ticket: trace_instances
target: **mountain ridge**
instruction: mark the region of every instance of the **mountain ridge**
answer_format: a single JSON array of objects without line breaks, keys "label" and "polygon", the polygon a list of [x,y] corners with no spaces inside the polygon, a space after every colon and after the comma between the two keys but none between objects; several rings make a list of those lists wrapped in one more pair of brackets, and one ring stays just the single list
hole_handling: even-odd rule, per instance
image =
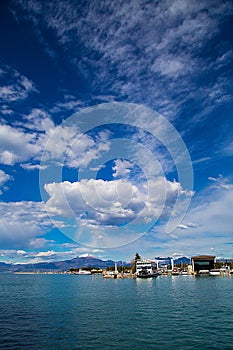
[{"label": "mountain ridge", "polygon": [[[101,268],[103,269],[108,267],[112,267],[115,265],[115,261],[109,259],[105,260],[100,259],[93,256],[81,256],[69,260],[65,260],[49,262],[43,262],[24,264],[14,264],[10,263],[0,262],[0,272],[37,272],[56,271],[60,272],[67,271],[71,268]],[[184,256],[173,260],[175,265],[181,264],[190,264],[190,258]],[[128,262],[121,261],[117,261],[118,266],[129,266],[132,265]]]},{"label": "mountain ridge", "polygon": [[[15,264],[0,262],[0,272],[8,272],[6,271],[12,272],[47,271],[66,271],[72,268],[105,268],[110,267],[115,265],[115,261],[111,260],[103,260],[90,256],[86,257],[77,257],[70,260],[57,261],[53,262],[44,262],[24,264]],[[123,262],[124,266],[129,265],[129,263],[118,261],[117,263],[122,265]]]}]

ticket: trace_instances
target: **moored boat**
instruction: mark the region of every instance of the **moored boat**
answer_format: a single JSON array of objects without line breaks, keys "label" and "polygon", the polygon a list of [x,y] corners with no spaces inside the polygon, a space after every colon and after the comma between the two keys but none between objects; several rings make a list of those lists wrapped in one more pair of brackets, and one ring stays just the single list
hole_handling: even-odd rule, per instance
[{"label": "moored boat", "polygon": [[147,278],[156,277],[158,276],[157,267],[154,261],[148,260],[138,260],[136,263],[136,276],[140,278]]},{"label": "moored boat", "polygon": [[82,275],[91,275],[91,271],[87,270],[81,270],[81,269],[75,274]]},{"label": "moored boat", "polygon": [[220,270],[218,269],[212,269],[209,271],[209,275],[212,276],[220,276]]},{"label": "moored boat", "polygon": [[209,270],[205,269],[207,270],[202,269],[201,270],[200,269],[196,275],[199,276],[208,276],[209,274]]},{"label": "moored boat", "polygon": [[147,271],[142,271],[138,273],[137,276],[137,277],[142,278],[148,278],[157,277],[158,275],[158,273],[151,273]]}]

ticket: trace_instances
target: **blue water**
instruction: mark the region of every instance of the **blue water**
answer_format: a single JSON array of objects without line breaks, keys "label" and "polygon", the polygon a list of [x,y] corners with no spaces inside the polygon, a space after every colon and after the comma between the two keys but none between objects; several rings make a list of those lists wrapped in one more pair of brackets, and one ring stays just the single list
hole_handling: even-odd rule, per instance
[{"label": "blue water", "polygon": [[85,350],[92,349],[96,350],[115,349],[119,350],[182,349],[222,349],[233,349],[233,277],[227,277],[161,276],[153,279],[126,279],[122,280],[104,279],[100,276],[44,275],[26,275],[0,274],[0,349],[9,350],[28,349],[32,350],[36,349],[41,350],[63,349],[68,350],[81,349]]}]

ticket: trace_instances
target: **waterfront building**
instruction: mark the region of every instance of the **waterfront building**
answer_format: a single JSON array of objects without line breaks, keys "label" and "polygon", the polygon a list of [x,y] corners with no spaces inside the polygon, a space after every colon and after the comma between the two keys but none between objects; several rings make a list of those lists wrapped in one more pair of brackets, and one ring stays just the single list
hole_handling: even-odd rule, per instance
[{"label": "waterfront building", "polygon": [[154,260],[157,266],[157,269],[164,270],[162,271],[167,271],[170,265],[171,270],[174,270],[174,261],[172,257],[156,257]]},{"label": "waterfront building", "polygon": [[215,268],[214,267],[216,257],[215,256],[207,255],[198,255],[200,256],[195,256],[191,257],[192,271],[197,274],[209,273],[210,270]]}]

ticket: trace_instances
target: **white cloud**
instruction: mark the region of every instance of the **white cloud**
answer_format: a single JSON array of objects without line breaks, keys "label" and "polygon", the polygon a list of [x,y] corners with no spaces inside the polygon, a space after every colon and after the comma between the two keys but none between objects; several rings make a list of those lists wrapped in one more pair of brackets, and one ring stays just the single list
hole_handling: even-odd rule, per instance
[{"label": "white cloud", "polygon": [[28,115],[24,115],[24,122],[16,122],[14,126],[4,124],[0,124],[0,163],[8,165],[13,165],[20,162],[23,168],[29,170],[39,169],[40,170],[45,168],[44,164],[38,164],[45,149],[44,159],[49,160],[61,165],[65,165],[71,168],[75,168],[80,166],[89,164],[93,159],[97,159],[101,153],[108,151],[109,147],[108,132],[101,132],[94,138],[86,134],[81,134],[76,125],[68,125],[62,124],[56,127],[48,113],[42,109],[34,108]]},{"label": "white cloud", "polygon": [[18,72],[17,70],[11,68],[10,66],[4,65],[2,68],[2,73],[0,76],[1,79],[0,84],[0,101],[4,103],[9,103],[17,101],[26,99],[29,95],[30,93],[34,92],[38,92],[35,86],[35,84],[26,77]]},{"label": "white cloud", "polygon": [[30,241],[43,234],[52,228],[52,225],[45,208],[43,203],[39,202],[29,202],[24,201],[20,202],[1,202],[0,205],[1,209],[0,222],[0,245],[3,246],[20,247],[20,249],[28,246]]},{"label": "white cloud", "polygon": [[27,133],[23,130],[19,128],[15,128],[8,125],[0,125],[0,163],[10,165],[12,165],[18,162],[21,162],[28,159],[32,157],[40,151],[40,148],[35,142],[36,135],[33,133]]},{"label": "white cloud", "polygon": [[17,255],[23,255],[27,254],[26,251],[22,250],[18,250],[16,251]]},{"label": "white cloud", "polygon": [[48,132],[55,127],[54,123],[53,122],[48,114],[45,110],[37,108],[33,108],[30,113],[31,114],[25,115],[24,116],[24,123],[22,123],[22,127],[23,126],[34,131],[47,133]]},{"label": "white cloud", "polygon": [[57,102],[50,110],[50,111],[52,114],[56,113],[69,112],[70,114],[75,112],[79,110],[83,107],[83,101],[77,100],[78,99],[74,96],[70,95],[64,95],[64,100],[62,101]]},{"label": "white cloud", "polygon": [[113,177],[116,178],[125,178],[129,175],[132,168],[133,168],[133,164],[126,160],[119,159],[115,160],[115,166],[113,168],[114,174],[113,172]]},{"label": "white cloud", "polygon": [[19,220],[17,221],[9,221],[9,217],[8,219],[4,218],[1,218],[0,223],[0,242],[1,246],[12,246],[10,247],[19,246],[17,247],[27,246],[28,240],[33,237],[43,234],[44,232],[39,226],[39,222],[37,225],[32,222],[30,222],[30,218],[27,223]]},{"label": "white cloud", "polygon": [[28,248],[33,249],[39,249],[43,248],[47,245],[49,244],[53,244],[55,242],[52,240],[48,240],[44,238],[40,237],[41,238],[34,238],[29,241]]},{"label": "white cloud", "polygon": [[[82,222],[87,224],[96,225],[102,224],[103,225],[117,226],[128,222],[135,218],[139,218],[141,222],[149,222],[155,218],[157,218],[163,209],[170,208],[174,202],[177,195],[183,191],[187,197],[191,194],[184,192],[178,182],[170,182],[159,176],[156,181],[149,181],[148,184],[140,184],[140,188],[127,181],[121,180],[110,181],[96,180],[82,180],[78,182],[71,183],[67,181],[60,183],[52,183],[45,185],[45,189],[50,197],[46,204],[48,212],[54,215],[59,215],[67,217],[74,217],[78,219],[82,218]],[[164,215],[168,215],[168,212],[164,211]]]},{"label": "white cloud", "polygon": [[0,170],[0,186],[4,185],[3,184],[11,179],[11,176],[6,173],[2,170]]},{"label": "white cloud", "polygon": [[229,156],[233,156],[233,141],[228,142],[230,141],[228,141],[226,146],[224,147],[223,151],[225,155]]},{"label": "white cloud", "polygon": [[48,251],[42,252],[40,252],[35,255],[38,257],[50,257],[56,255],[56,252],[52,250]]},{"label": "white cloud", "polygon": [[[7,262],[9,259],[11,263],[36,263],[45,262],[60,261],[72,259],[77,257],[86,256],[94,256],[94,254],[104,252],[99,249],[94,249],[82,247],[77,247],[77,245],[70,245],[64,244],[59,247],[62,247],[62,251],[50,250],[41,250],[43,251],[30,250],[24,251],[26,250],[8,249],[0,249],[0,256],[1,260],[5,260]],[[43,248],[42,246],[37,248]]]},{"label": "white cloud", "polygon": [[192,73],[193,69],[193,64],[190,64],[190,59],[186,58],[178,57],[175,58],[171,56],[167,56],[165,59],[165,57],[161,57],[157,58],[151,67],[152,72],[157,72],[163,75],[167,76],[171,78],[177,78],[177,77],[185,75],[189,73]]},{"label": "white cloud", "polygon": [[232,50],[230,50],[226,52],[221,56],[219,56],[216,62],[216,68],[214,69],[218,69],[222,68],[232,62],[233,52]]},{"label": "white cloud", "polygon": [[12,115],[14,113],[12,109],[8,107],[10,106],[3,104],[0,106],[1,115],[2,114],[8,116],[8,115]]},{"label": "white cloud", "polygon": [[185,230],[189,230],[190,228],[194,228],[199,226],[198,224],[188,223],[184,224],[179,224],[177,227],[178,230],[179,228]]},{"label": "white cloud", "polygon": [[6,173],[2,170],[0,170],[0,195],[4,192],[2,191],[9,189],[3,185],[8,181],[13,179],[12,178],[9,174]]},{"label": "white cloud", "polygon": [[222,183],[220,183],[220,179],[210,178],[215,182],[214,186],[211,186],[202,193],[201,192],[195,200],[196,206],[190,209],[183,221],[183,223],[178,226],[175,232],[176,239],[171,241],[171,245],[179,247],[187,251],[187,254],[202,253],[208,253],[214,245],[216,254],[225,256],[229,256],[229,248],[228,243],[232,241],[232,208],[231,204],[233,199],[233,185],[229,183],[227,185],[226,179],[222,178]]},{"label": "white cloud", "polygon": [[72,168],[76,168],[81,165],[85,166],[90,163],[93,159],[97,159],[101,153],[108,151],[109,148],[108,133],[101,132],[93,138],[87,134],[80,133],[78,127],[75,125],[64,125],[60,124],[56,129],[50,130],[47,138],[46,151],[43,156],[45,161],[50,160]]},{"label": "white cloud", "polygon": [[39,170],[45,170],[46,168],[46,166],[44,165],[37,164],[23,163],[25,164],[21,164],[21,166],[22,168],[30,171],[38,169]]},{"label": "white cloud", "polygon": [[220,176],[219,178],[209,177],[214,183],[195,196],[192,201],[192,206],[188,211],[181,224],[179,224],[174,232],[170,234],[166,234],[166,224],[159,223],[145,236],[131,246],[134,250],[147,254],[170,256],[172,252],[179,251],[182,256],[190,256],[198,254],[214,254],[218,256],[229,258],[232,256],[232,212],[231,205],[233,198],[233,184],[226,179]]}]

